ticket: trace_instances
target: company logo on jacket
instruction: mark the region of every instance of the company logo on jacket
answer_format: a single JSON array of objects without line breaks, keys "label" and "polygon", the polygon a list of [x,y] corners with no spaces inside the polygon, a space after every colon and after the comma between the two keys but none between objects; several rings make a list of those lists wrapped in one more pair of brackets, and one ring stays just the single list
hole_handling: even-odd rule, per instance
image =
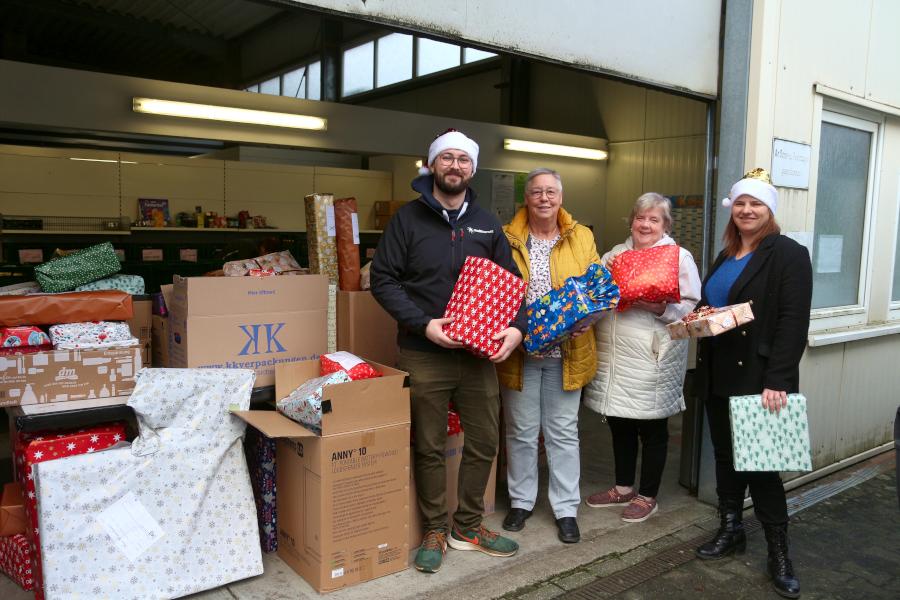
[{"label": "company logo on jacket", "polygon": [[493,229],[489,230],[477,229],[478,228],[468,227],[467,228],[468,233],[473,234],[477,233],[480,234],[493,234],[494,230]]}]

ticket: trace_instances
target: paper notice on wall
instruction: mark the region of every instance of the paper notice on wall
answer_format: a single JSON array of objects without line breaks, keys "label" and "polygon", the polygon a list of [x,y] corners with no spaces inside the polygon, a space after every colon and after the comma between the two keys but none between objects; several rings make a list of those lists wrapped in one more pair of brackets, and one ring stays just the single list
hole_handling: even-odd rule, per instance
[{"label": "paper notice on wall", "polygon": [[495,173],[492,175],[491,192],[491,205],[492,211],[498,218],[501,223],[507,223],[511,220],[515,213],[515,177],[513,173]]},{"label": "paper notice on wall", "polygon": [[120,499],[102,511],[97,516],[97,521],[107,533],[115,547],[133,563],[156,542],[163,537],[165,533],[154,518],[132,492],[128,492]]},{"label": "paper notice on wall", "polygon": [[818,243],[816,259],[816,273],[822,274],[829,273],[841,273],[843,235],[820,235],[818,238]]},{"label": "paper notice on wall", "polygon": [[328,204],[325,206],[326,218],[326,232],[328,237],[335,237],[336,235],[334,208],[333,204]]}]

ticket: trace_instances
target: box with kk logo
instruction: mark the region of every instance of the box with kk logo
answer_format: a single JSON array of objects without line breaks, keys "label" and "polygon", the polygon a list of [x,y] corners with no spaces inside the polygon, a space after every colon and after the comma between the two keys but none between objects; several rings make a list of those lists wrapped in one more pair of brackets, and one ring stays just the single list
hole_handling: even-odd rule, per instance
[{"label": "box with kk logo", "polygon": [[301,275],[290,277],[175,277],[171,300],[168,304],[170,333],[169,366],[185,368],[249,368],[256,372],[256,387],[274,385],[275,365],[315,359],[327,350],[328,278],[322,275]]}]

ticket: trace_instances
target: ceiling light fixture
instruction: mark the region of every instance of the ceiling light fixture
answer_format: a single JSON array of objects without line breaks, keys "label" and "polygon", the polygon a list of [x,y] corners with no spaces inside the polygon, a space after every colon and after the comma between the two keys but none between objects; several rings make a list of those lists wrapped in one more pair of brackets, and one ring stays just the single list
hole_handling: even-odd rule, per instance
[{"label": "ceiling light fixture", "polygon": [[76,161],[95,162],[110,163],[133,164],[138,164],[134,161],[129,161],[110,159],[85,158],[83,157],[69,157],[70,160]]},{"label": "ceiling light fixture", "polygon": [[276,112],[185,102],[136,97],[133,100],[133,111],[141,113],[221,121],[301,129],[320,130],[327,130],[327,120],[323,118],[289,113]]},{"label": "ceiling light fixture", "polygon": [[605,160],[608,156],[607,151],[597,149],[563,145],[512,139],[504,139],[504,149],[509,150],[541,154],[545,154],[595,160]]}]

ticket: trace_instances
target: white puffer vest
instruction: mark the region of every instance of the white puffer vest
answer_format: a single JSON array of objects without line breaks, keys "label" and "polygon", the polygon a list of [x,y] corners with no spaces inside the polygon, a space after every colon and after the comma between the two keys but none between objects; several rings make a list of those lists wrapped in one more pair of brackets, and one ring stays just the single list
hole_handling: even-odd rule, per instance
[{"label": "white puffer vest", "polygon": [[[643,310],[631,309],[621,313],[613,311],[596,324],[598,367],[595,377],[584,389],[584,402],[587,407],[603,415],[637,419],[661,419],[677,414],[685,409],[683,386],[687,364],[688,340],[671,340],[664,322],[651,313]],[[606,265],[619,253],[632,248],[630,243],[616,246],[602,258],[602,262]],[[674,244],[670,237],[665,236],[657,245]],[[696,270],[691,257],[690,266]]]}]

